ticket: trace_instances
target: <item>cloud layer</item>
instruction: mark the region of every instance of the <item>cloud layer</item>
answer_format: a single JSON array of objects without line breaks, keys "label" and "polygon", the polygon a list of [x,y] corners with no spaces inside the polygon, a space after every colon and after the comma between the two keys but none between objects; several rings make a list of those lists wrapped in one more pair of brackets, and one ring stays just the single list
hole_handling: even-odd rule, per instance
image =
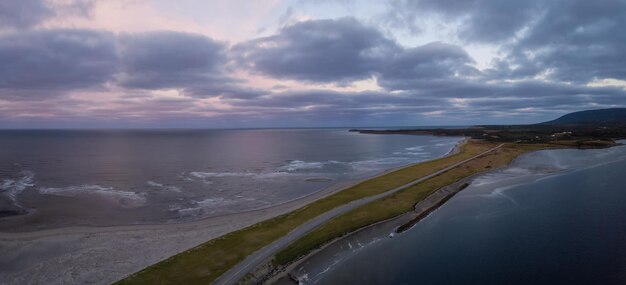
[{"label": "cloud layer", "polygon": [[[114,39],[113,35],[107,32],[88,30],[74,30],[61,29],[59,30],[36,30],[10,34],[0,37],[0,90],[2,90],[1,98],[9,97],[15,100],[28,99],[32,96],[47,96],[43,94],[58,95],[60,91],[68,91],[80,89],[97,87],[111,79],[117,67],[117,58]],[[19,92],[29,89],[33,92]],[[24,96],[15,96],[16,92]]]},{"label": "cloud layer", "polygon": [[167,31],[155,31],[155,32],[127,35],[123,35],[119,41],[120,66],[121,70],[119,84],[123,87],[149,89],[176,88],[182,88],[195,85],[201,82],[211,81],[220,75],[222,66],[226,63],[225,45],[207,37],[201,35]]},{"label": "cloud layer", "polygon": [[[149,127],[163,126],[222,127],[403,125],[532,122],[553,118],[568,111],[626,105],[626,33],[626,3],[622,1],[526,1],[446,0],[394,1],[369,21],[350,16],[344,17],[293,19],[293,6],[279,21],[286,24],[257,37],[231,42],[198,32],[162,30],[116,32],[96,27],[65,26],[64,20],[77,16],[89,18],[100,5],[87,1],[52,2],[30,0],[3,2],[0,6],[0,94],[0,127],[62,127],[66,126]],[[419,34],[427,25],[444,27],[451,34],[449,42],[433,40],[407,46],[399,37],[404,30]],[[468,50],[477,46],[488,47],[495,52],[491,63],[481,68]],[[390,28],[388,19],[393,19],[395,28]]]},{"label": "cloud layer", "polygon": [[354,19],[348,18],[343,18],[336,20],[320,20],[300,22],[284,28],[276,35],[250,41],[236,47],[235,51],[241,55],[241,61],[253,70],[272,77],[318,82],[350,81],[364,79],[370,77],[381,68],[388,56],[393,54],[398,48],[394,42],[384,37],[380,32],[373,28],[365,26]]}]

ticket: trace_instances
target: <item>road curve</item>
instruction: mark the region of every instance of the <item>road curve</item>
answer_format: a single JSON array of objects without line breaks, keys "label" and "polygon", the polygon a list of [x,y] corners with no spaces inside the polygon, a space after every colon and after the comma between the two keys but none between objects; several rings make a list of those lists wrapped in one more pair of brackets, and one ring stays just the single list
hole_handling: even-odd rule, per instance
[{"label": "road curve", "polygon": [[353,201],[333,209],[321,215],[314,218],[294,229],[286,235],[266,246],[248,256],[248,257],[216,279],[213,283],[218,285],[233,284],[239,281],[249,272],[259,265],[261,262],[270,257],[278,251],[306,234],[322,224],[339,215],[371,202],[390,195],[415,185],[416,184],[448,171],[460,165],[501,148],[504,144],[499,145],[486,151],[435,172],[412,181],[408,183],[385,192]]}]

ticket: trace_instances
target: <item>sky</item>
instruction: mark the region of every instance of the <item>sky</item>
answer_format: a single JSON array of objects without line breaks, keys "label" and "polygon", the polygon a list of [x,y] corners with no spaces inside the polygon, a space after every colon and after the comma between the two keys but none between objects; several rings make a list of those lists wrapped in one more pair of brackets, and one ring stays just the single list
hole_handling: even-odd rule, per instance
[{"label": "sky", "polygon": [[218,128],[415,126],[534,123],[549,120],[573,111],[626,106],[626,0],[519,0],[344,0],[179,0],[5,0],[0,2],[0,128]]}]

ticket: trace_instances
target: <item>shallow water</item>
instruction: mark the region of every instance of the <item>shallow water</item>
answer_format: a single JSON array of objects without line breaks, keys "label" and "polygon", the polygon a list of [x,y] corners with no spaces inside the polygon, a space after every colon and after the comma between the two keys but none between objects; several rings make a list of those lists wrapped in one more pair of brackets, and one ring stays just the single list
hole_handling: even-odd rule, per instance
[{"label": "shallow water", "polygon": [[[40,228],[74,225],[110,225],[180,221],[265,207],[307,195],[330,186],[370,176],[388,169],[441,156],[447,153],[460,139],[425,136],[362,135],[342,129],[282,129],[274,130],[259,129],[255,130],[160,130],[38,131],[0,131],[0,218],[0,230],[32,226]],[[32,214],[17,216],[10,215],[26,212]]]},{"label": "shallow water", "polygon": [[322,252],[296,270],[296,275],[304,279],[304,284],[626,284],[626,177],[626,146],[601,150],[556,150],[531,153],[518,159],[508,168],[478,177],[472,184],[407,232],[389,239],[386,235],[392,229],[385,229],[372,235],[365,233],[350,238]]}]

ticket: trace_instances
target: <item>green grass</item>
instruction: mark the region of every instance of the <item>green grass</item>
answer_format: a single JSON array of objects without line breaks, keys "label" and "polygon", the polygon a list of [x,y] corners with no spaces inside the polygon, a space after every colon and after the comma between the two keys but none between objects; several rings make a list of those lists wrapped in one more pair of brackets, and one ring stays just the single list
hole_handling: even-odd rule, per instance
[{"label": "green grass", "polygon": [[[291,212],[256,224],[209,241],[199,246],[178,254],[138,272],[118,282],[117,284],[207,284],[211,282],[254,252],[283,236],[300,225],[317,216],[339,206],[355,200],[385,192],[475,155],[496,145],[492,143],[473,142],[465,145],[460,153],[450,156],[414,165],[365,181]],[[360,226],[369,221],[374,221],[379,217],[399,214],[407,211],[408,204],[404,203],[396,210],[392,204],[389,209],[375,208],[382,215],[375,215],[362,219]],[[330,236],[336,236],[336,233],[344,233],[355,228],[353,224],[346,224],[340,223]],[[310,249],[311,245],[318,246],[323,240],[316,239],[316,242],[302,248]],[[300,250],[289,255],[285,260],[299,255],[302,251]],[[422,193],[419,197],[425,197],[426,193]]]},{"label": "green grass", "polygon": [[368,225],[398,216],[398,215],[412,211],[415,204],[442,187],[449,185],[461,179],[486,170],[506,165],[517,156],[528,151],[550,148],[546,145],[508,145],[496,151],[476,159],[408,188],[381,199],[369,203],[333,219],[304,236],[276,254],[274,260],[274,265],[285,265],[330,241]]}]

